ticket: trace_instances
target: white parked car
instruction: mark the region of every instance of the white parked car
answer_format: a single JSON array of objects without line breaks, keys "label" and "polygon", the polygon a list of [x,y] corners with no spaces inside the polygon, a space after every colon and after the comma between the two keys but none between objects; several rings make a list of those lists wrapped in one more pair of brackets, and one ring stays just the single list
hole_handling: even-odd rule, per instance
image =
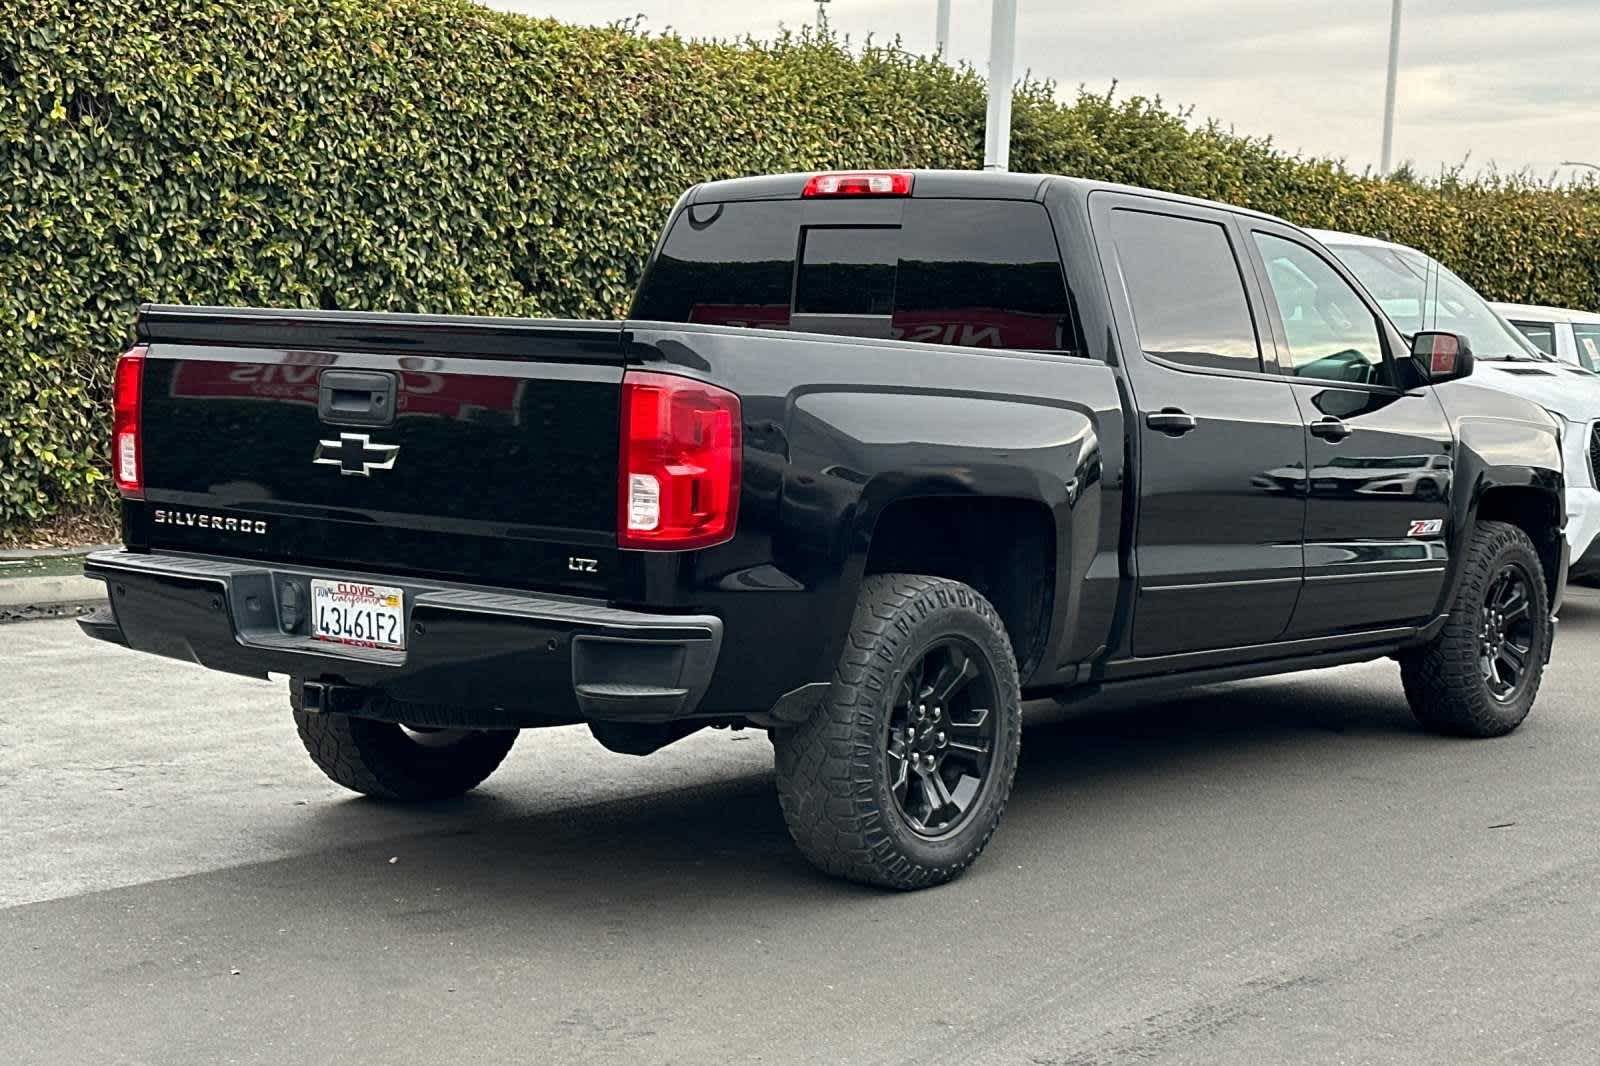
[{"label": "white parked car", "polygon": [[1546,306],[1494,303],[1492,306],[1539,349],[1563,362],[1580,366],[1589,371],[1600,372],[1600,314]]},{"label": "white parked car", "polygon": [[1469,285],[1430,256],[1408,246],[1343,232],[1312,230],[1313,234],[1359,279],[1402,332],[1408,335],[1424,330],[1444,330],[1467,336],[1476,359],[1475,383],[1533,400],[1562,420],[1566,475],[1567,535],[1573,579],[1600,579],[1600,489],[1596,489],[1596,469],[1600,456],[1600,376],[1571,363],[1561,363],[1535,346]]}]

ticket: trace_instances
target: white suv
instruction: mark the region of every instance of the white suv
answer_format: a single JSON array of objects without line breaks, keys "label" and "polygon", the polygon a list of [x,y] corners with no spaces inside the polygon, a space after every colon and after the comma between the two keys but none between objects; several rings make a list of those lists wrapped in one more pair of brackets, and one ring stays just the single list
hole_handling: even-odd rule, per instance
[{"label": "white suv", "polygon": [[1540,350],[1564,362],[1580,366],[1590,371],[1600,372],[1600,314],[1545,306],[1493,303],[1492,307],[1512,324]]},{"label": "white suv", "polygon": [[1563,422],[1567,518],[1565,532],[1570,550],[1572,578],[1600,580],[1600,489],[1596,489],[1596,466],[1600,458],[1600,376],[1576,366],[1558,362],[1529,341],[1472,288],[1436,260],[1408,246],[1348,233],[1312,230],[1313,234],[1359,279],[1402,332],[1408,335],[1424,330],[1444,330],[1467,336],[1476,360],[1472,382],[1535,401]]}]

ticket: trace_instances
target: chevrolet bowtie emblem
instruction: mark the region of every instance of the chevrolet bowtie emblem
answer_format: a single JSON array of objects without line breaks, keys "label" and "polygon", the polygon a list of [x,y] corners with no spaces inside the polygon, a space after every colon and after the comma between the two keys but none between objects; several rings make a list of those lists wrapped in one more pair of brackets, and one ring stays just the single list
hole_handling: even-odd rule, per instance
[{"label": "chevrolet bowtie emblem", "polygon": [[316,464],[338,466],[342,475],[369,477],[372,470],[392,470],[399,450],[399,445],[374,444],[368,434],[341,433],[337,440],[321,440],[312,461]]}]

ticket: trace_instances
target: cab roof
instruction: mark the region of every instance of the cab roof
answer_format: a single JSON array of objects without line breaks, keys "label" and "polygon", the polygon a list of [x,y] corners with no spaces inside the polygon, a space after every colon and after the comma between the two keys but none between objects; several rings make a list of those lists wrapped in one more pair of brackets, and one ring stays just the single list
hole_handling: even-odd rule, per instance
[{"label": "cab roof", "polygon": [[1530,321],[1553,323],[1568,322],[1584,324],[1593,324],[1600,323],[1600,314],[1580,310],[1543,305],[1520,304],[1499,302],[1491,302],[1492,307],[1506,317]]},{"label": "cab roof", "polygon": [[[1017,172],[916,169],[904,171],[913,175],[911,198],[1004,199],[1044,201],[1047,191],[1059,192],[1075,200],[1086,199],[1091,192],[1106,191],[1154,197],[1174,202],[1235,212],[1292,226],[1277,216],[1234,205],[1153,189],[1070,176]],[[745,177],[712,181],[695,186],[688,195],[688,202],[694,204],[738,201],[799,199],[809,179],[819,171]]]}]

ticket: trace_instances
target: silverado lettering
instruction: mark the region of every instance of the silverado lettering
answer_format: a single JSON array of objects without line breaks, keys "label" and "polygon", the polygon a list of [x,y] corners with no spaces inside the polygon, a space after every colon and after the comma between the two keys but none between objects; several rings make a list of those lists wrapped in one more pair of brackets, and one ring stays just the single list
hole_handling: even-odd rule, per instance
[{"label": "silverado lettering", "polygon": [[264,535],[267,531],[267,522],[199,512],[171,511],[157,508],[153,510],[151,522],[156,525],[185,526],[220,531]]},{"label": "silverado lettering", "polygon": [[[780,806],[796,844],[825,871],[871,884],[913,889],[953,879],[977,858],[1000,821],[1018,765],[1023,698],[1113,704],[1165,699],[1199,684],[1392,657],[1400,663],[1394,691],[1431,730],[1486,737],[1516,729],[1536,697],[1567,575],[1566,484],[1559,425],[1538,404],[1475,384],[1469,338],[1420,329],[1410,337],[1312,235],[1270,215],[1157,192],[1043,174],[888,171],[746,178],[696,185],[673,207],[625,323],[146,305],[117,372],[113,451],[126,545],[88,558],[86,572],[117,584],[116,609],[80,621],[90,636],[236,673],[289,675],[293,720],[316,764],[337,783],[392,801],[431,800],[471,790],[497,767],[521,732],[581,722],[610,750],[642,756],[706,727],[760,728],[772,736]],[[199,554],[185,527],[265,534],[266,522],[185,508],[194,502],[294,516],[274,537]]]}]

